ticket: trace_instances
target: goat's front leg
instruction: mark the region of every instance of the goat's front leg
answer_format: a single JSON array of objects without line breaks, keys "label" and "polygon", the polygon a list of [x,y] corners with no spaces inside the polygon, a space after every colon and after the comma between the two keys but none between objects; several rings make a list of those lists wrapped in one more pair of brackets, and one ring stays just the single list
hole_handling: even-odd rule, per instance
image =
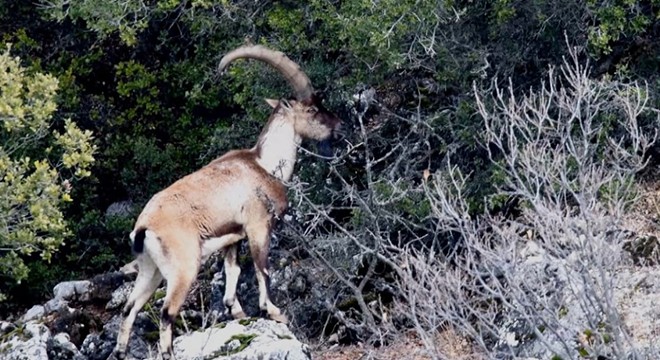
[{"label": "goat's front leg", "polygon": [[240,319],[246,316],[239,302],[236,297],[236,291],[239,278],[241,271],[240,267],[238,263],[237,254],[238,247],[235,243],[225,248],[224,269],[226,281],[225,282],[225,293],[223,298],[223,302],[225,306],[230,312],[234,319]]},{"label": "goat's front leg", "polygon": [[283,323],[287,323],[288,321],[285,315],[270,301],[269,293],[268,254],[270,241],[271,229],[270,222],[258,225],[254,225],[247,228],[247,232],[249,240],[250,251],[254,262],[255,270],[259,288],[259,303],[260,309],[266,311],[271,319]]}]

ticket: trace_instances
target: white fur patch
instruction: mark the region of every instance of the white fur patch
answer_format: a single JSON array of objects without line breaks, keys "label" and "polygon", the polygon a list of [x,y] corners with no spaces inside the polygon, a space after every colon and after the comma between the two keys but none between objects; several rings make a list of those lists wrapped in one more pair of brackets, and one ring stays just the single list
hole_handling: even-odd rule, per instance
[{"label": "white fur patch", "polygon": [[150,230],[146,230],[145,235],[144,244],[145,252],[158,267],[163,275],[167,278],[170,272],[170,268],[166,265],[170,263],[170,261],[165,255],[161,242],[158,237],[156,233]]},{"label": "white fur patch", "polygon": [[295,166],[297,148],[300,144],[302,140],[296,133],[293,124],[283,119],[273,119],[266,132],[260,140],[261,151],[257,161],[261,167],[279,179],[285,181],[290,180]]}]

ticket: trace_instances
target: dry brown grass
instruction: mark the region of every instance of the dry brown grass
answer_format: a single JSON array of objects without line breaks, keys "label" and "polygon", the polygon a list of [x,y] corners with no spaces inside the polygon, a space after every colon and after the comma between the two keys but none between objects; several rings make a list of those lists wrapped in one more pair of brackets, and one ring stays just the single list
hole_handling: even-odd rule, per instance
[{"label": "dry brown grass", "polygon": [[634,204],[625,218],[625,227],[634,232],[638,236],[653,236],[660,239],[660,166],[647,172],[640,181],[640,193],[637,202]]},{"label": "dry brown grass", "polygon": [[329,348],[320,348],[314,351],[313,358],[316,360],[431,360],[440,358],[449,359],[463,359],[480,360],[485,358],[476,354],[472,348],[468,340],[459,336],[452,331],[446,330],[437,334],[435,341],[440,353],[442,357],[430,355],[418,337],[412,331],[402,335],[400,339],[386,346],[380,347],[375,347],[363,345],[351,345],[347,346],[335,345]]}]

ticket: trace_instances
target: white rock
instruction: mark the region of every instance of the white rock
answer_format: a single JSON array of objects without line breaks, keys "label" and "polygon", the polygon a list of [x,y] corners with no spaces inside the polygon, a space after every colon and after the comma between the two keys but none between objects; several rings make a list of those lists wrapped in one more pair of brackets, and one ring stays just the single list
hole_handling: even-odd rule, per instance
[{"label": "white rock", "polygon": [[68,301],[72,300],[83,301],[87,301],[91,299],[91,293],[93,289],[93,285],[90,281],[84,280],[77,281],[71,281],[63,282],[58,284],[53,288],[54,298]]},{"label": "white rock", "polygon": [[0,320],[0,334],[4,334],[3,335],[15,329],[15,325],[13,323],[6,321],[4,321]]},{"label": "white rock", "polygon": [[106,305],[106,309],[116,309],[120,307],[125,304],[133,288],[134,282],[127,282],[123,284],[112,293],[110,301]]},{"label": "white rock", "polygon": [[47,342],[50,336],[50,332],[46,326],[31,320],[25,324],[23,328],[18,328],[12,332],[10,337],[0,342],[0,357],[4,360],[48,360],[47,347]]},{"label": "white rock", "polygon": [[66,333],[61,332],[56,335],[52,338],[51,355],[53,355],[58,359],[67,359],[82,358],[83,356],[75,345],[70,341],[70,336]]},{"label": "white rock", "polygon": [[36,305],[32,307],[22,316],[21,321],[25,322],[41,318],[45,315],[45,310],[44,306],[40,305]]},{"label": "white rock", "polygon": [[115,202],[108,206],[105,213],[106,218],[115,217],[127,217],[131,215],[134,209],[134,205],[131,200],[121,201]]},{"label": "white rock", "polygon": [[47,315],[55,312],[62,313],[66,310],[66,311],[70,313],[74,310],[68,306],[68,301],[64,300],[60,298],[54,298],[45,303],[44,306]]},{"label": "white rock", "polygon": [[268,359],[273,360],[283,359],[292,360],[311,360],[311,353],[309,347],[297,340],[293,334],[286,325],[265,319],[258,319],[253,321],[249,320],[240,321],[236,320],[227,323],[225,327],[216,326],[205,330],[195,332],[178,337],[174,342],[174,350],[176,358],[182,360],[188,359],[193,360],[203,359],[214,360]]}]

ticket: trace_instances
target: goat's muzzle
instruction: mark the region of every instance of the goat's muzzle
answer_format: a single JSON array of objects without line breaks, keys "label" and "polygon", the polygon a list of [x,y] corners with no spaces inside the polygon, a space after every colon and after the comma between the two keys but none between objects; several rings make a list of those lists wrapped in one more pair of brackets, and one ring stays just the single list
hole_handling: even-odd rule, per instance
[{"label": "goat's muzzle", "polygon": [[334,149],[341,139],[343,139],[345,134],[342,130],[341,122],[335,123],[335,125],[330,136],[326,139],[322,140],[317,143],[317,150],[318,154],[324,157],[329,158],[334,156],[333,148]]},{"label": "goat's muzzle", "polygon": [[333,156],[333,149],[332,142],[333,142],[330,138],[317,142],[317,148],[318,154],[324,157],[329,158]]}]

